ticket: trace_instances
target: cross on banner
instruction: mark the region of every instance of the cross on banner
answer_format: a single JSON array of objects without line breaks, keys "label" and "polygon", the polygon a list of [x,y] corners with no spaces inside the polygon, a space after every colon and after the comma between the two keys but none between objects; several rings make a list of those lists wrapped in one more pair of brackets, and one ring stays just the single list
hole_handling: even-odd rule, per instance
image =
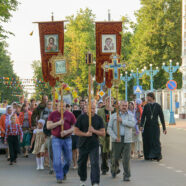
[{"label": "cross on banner", "polygon": [[119,70],[123,67],[127,66],[124,64],[120,64],[119,61],[119,56],[117,55],[112,55],[111,57],[112,61],[111,65],[110,63],[109,65],[107,61],[105,65],[104,64],[104,69],[108,70],[110,70],[108,69],[113,70],[113,80],[119,80],[120,78]]}]

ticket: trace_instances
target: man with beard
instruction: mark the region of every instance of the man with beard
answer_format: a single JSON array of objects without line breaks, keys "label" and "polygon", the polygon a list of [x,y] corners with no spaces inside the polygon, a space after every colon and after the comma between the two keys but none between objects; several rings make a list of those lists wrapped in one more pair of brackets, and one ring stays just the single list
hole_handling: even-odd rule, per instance
[{"label": "man with beard", "polygon": [[155,101],[155,97],[154,93],[151,92],[147,94],[147,100],[148,104],[145,105],[141,120],[140,130],[143,131],[143,140],[144,156],[145,160],[155,160],[160,161],[162,158],[161,150],[160,135],[160,130],[158,118],[159,116],[160,118],[164,134],[167,134],[164,117],[163,112],[161,106],[157,103]]},{"label": "man with beard", "polygon": [[38,107],[35,108],[32,114],[31,120],[32,126],[36,126],[38,120],[41,119],[42,115],[43,112],[47,105],[48,100],[48,96],[44,95],[42,97],[42,101],[41,102],[38,106]]}]

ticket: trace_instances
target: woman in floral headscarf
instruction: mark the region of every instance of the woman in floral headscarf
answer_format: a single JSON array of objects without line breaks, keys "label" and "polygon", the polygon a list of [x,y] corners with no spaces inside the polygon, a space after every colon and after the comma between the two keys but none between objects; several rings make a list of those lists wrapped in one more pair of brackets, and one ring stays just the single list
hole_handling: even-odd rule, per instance
[{"label": "woman in floral headscarf", "polygon": [[[11,118],[13,110],[11,106],[7,106],[6,109],[6,113],[1,116],[0,120],[0,124],[1,136],[3,144],[4,144],[4,139],[7,126],[10,124],[11,120]],[[8,157],[8,161],[10,157],[9,154],[9,150],[7,150]],[[15,122],[19,123],[19,121],[17,117],[16,119],[17,121]]]}]

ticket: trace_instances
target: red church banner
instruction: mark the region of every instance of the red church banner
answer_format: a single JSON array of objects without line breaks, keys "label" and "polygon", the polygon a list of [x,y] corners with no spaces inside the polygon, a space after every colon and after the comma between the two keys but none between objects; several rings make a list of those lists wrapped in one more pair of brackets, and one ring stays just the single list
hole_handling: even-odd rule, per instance
[{"label": "red church banner", "polygon": [[52,56],[57,55],[60,53],[64,54],[64,22],[62,21],[54,21],[50,22],[38,22],[39,26],[40,44],[41,53],[42,67],[43,77],[45,82],[49,82],[51,86],[55,86],[56,82],[56,81],[50,74],[51,70],[51,66],[49,66],[49,61]]},{"label": "red church banner", "polygon": [[[110,58],[110,56],[114,53],[115,53],[119,55],[121,54],[121,36],[120,32],[122,32],[122,22],[96,22],[96,80],[98,83],[102,83],[104,79],[104,71],[102,67],[102,66],[106,61],[110,63],[113,61]],[[109,71],[105,73],[105,77],[106,85],[109,89],[110,88],[112,87],[112,81],[113,77],[112,70],[109,70]]]}]

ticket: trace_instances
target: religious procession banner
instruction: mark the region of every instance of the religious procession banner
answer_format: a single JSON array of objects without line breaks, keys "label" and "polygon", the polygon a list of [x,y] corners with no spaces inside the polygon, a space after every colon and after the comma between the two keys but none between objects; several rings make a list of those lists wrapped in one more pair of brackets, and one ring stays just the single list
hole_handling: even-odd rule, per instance
[{"label": "religious procession banner", "polygon": [[59,54],[60,52],[63,56],[64,52],[64,22],[62,21],[52,21],[50,22],[38,22],[39,27],[40,45],[41,53],[42,65],[42,69],[44,81],[49,82],[49,84],[53,87],[54,87],[56,83],[56,79],[55,78],[51,76],[51,66],[49,63],[50,58]]},{"label": "religious procession banner", "polygon": [[[102,66],[105,62],[112,63],[112,59],[110,57],[113,53],[119,55],[121,54],[121,36],[120,32],[122,32],[122,22],[96,22],[96,80],[98,83],[102,83],[104,80],[104,71],[102,67]],[[109,71],[105,73],[105,79],[106,83],[105,83],[108,88],[110,88],[112,87],[112,83],[113,75],[112,70],[109,70]]]}]

